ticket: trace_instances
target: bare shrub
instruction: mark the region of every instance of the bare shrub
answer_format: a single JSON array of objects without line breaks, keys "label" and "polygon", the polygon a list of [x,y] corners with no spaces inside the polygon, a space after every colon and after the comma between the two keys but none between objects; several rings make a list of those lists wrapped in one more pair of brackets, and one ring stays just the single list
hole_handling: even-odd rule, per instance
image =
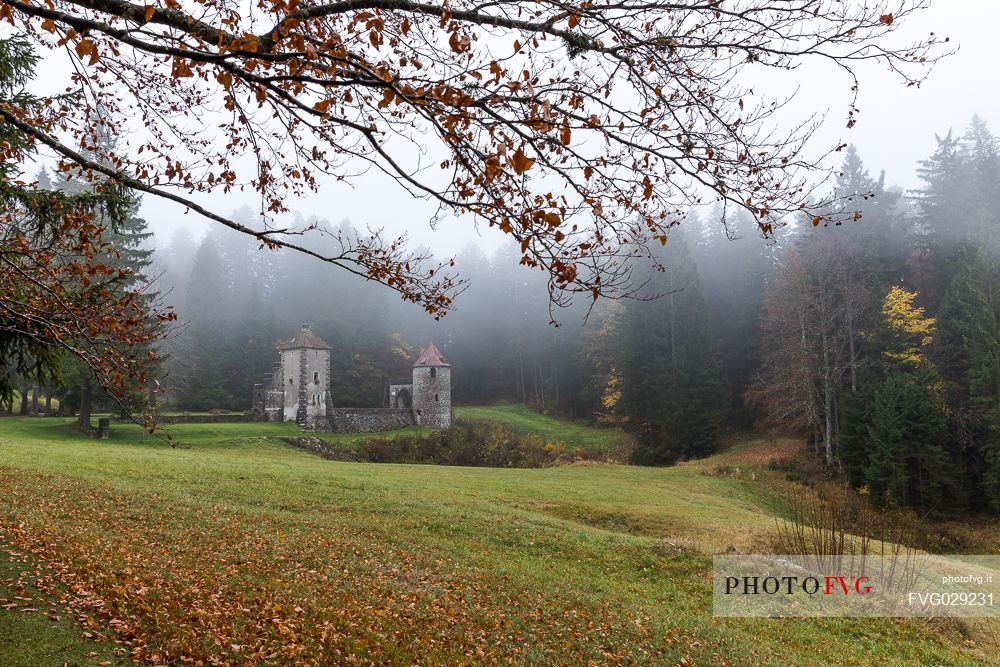
[{"label": "bare shrub", "polygon": [[776,519],[775,546],[779,553],[800,556],[810,569],[839,573],[854,576],[876,576],[886,590],[895,591],[911,587],[921,573],[920,551],[910,546],[915,538],[899,519],[899,515],[891,509],[881,511],[873,509],[865,496],[856,492],[845,483],[825,487],[814,493],[803,492],[792,496],[788,519]]}]

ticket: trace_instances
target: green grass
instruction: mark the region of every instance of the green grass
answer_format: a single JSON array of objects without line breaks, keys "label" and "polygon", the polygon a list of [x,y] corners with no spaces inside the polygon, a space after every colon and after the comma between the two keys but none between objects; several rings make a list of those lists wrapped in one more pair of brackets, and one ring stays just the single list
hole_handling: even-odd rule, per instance
[{"label": "green grass", "polygon": [[[119,630],[140,638],[146,655],[177,662],[184,656],[240,664],[253,652],[269,664],[292,664],[301,659],[339,665],[347,654],[378,664],[485,662],[494,659],[524,664],[580,664],[587,661],[672,664],[687,658],[695,664],[827,665],[835,655],[842,664],[984,664],[997,650],[955,624],[884,620],[713,620],[710,609],[711,552],[764,545],[772,522],[773,491],[754,476],[710,474],[720,460],[732,467],[734,455],[663,469],[591,464],[529,470],[340,463],[323,460],[280,443],[276,437],[297,433],[291,424],[174,425],[175,449],[129,425],[114,425],[111,441],[83,439],[63,420],[0,419],[0,537],[17,553],[29,553],[40,570],[55,562],[68,564],[61,577],[99,595],[104,605],[89,613],[100,628],[124,618]],[[595,443],[613,434],[507,407],[457,409],[458,416],[501,419],[518,430],[536,427],[549,438]],[[79,640],[80,628],[54,623],[11,664],[49,664],[54,647]],[[0,624],[36,622],[0,610]],[[742,451],[793,444],[745,442]],[[108,643],[90,644],[106,654]]]},{"label": "green grass", "polygon": [[105,664],[127,664],[116,656],[111,644],[92,641],[82,635],[83,630],[72,619],[51,603],[51,598],[38,591],[34,586],[37,580],[29,564],[20,553],[5,548],[0,555],[0,609],[15,603],[15,607],[0,611],[0,664],[4,667],[36,667],[40,665],[75,665],[89,667]]},{"label": "green grass", "polygon": [[522,405],[500,405],[496,406],[465,406],[453,408],[455,419],[473,419],[497,421],[504,423],[513,430],[523,433],[538,433],[550,442],[561,442],[569,446],[595,451],[606,451],[626,437],[620,430],[608,428],[598,428],[575,422],[560,419],[531,410]]}]

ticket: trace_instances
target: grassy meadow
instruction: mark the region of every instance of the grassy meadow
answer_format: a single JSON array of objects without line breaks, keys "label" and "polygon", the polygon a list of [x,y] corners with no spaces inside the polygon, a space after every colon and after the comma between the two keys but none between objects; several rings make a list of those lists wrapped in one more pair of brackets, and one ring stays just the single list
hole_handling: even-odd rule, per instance
[{"label": "grassy meadow", "polygon": [[[110,441],[83,438],[65,419],[0,419],[0,665],[191,664],[548,664],[815,665],[842,664],[873,665],[978,665],[997,660],[996,627],[969,626],[956,622],[880,620],[736,620],[711,618],[711,553],[767,547],[782,500],[766,461],[794,451],[796,442],[745,439],[715,458],[664,469],[587,463],[540,469],[501,469],[333,462],[287,446],[277,438],[298,432],[292,424],[174,425],[175,448],[131,425],[114,425]],[[516,406],[459,409],[459,416],[502,419],[516,429],[538,430],[550,438],[592,447],[612,446],[617,434],[536,415]]]},{"label": "grassy meadow", "polygon": [[620,430],[595,428],[574,422],[555,418],[529,409],[521,404],[490,406],[464,406],[454,408],[456,419],[475,419],[499,421],[512,430],[523,433],[536,433],[549,441],[562,443],[569,447],[604,451],[612,450],[624,436]]}]

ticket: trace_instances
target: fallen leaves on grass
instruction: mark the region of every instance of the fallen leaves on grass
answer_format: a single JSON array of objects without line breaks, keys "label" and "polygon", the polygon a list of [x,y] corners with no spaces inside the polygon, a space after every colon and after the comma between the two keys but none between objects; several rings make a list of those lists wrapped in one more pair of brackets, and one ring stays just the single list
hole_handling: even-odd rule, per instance
[{"label": "fallen leaves on grass", "polygon": [[642,612],[584,605],[570,590],[525,587],[504,577],[491,578],[465,564],[409,548],[353,526],[297,520],[262,513],[249,516],[195,501],[182,507],[168,506],[153,495],[121,494],[106,485],[0,468],[0,541],[30,554],[37,567],[38,588],[81,624],[85,637],[122,642],[129,658],[151,664],[249,665],[260,664],[349,664],[550,662],[580,664],[609,664],[646,661],[656,656],[649,620]]}]

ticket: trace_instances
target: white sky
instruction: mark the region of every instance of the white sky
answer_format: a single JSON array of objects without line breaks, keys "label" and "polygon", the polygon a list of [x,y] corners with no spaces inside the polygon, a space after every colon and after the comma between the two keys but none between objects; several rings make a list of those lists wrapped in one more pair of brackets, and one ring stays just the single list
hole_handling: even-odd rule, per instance
[{"label": "white sky", "polygon": [[[875,175],[884,168],[889,182],[909,189],[920,185],[915,173],[917,161],[927,157],[934,149],[934,133],[946,133],[950,127],[960,134],[976,112],[985,118],[995,133],[1000,133],[1000,76],[995,50],[1000,16],[1000,0],[934,0],[932,7],[903,26],[909,42],[933,31],[961,48],[958,53],[939,63],[929,79],[921,88],[905,88],[893,75],[871,66],[860,69],[859,123],[850,131],[845,126],[850,81],[829,68],[806,67],[794,73],[802,87],[797,108],[829,112],[826,126],[821,130],[813,147],[817,154],[840,141],[856,144],[869,170]],[[482,236],[473,229],[471,218],[444,222],[433,232],[426,224],[433,210],[429,203],[411,199],[387,178],[374,174],[354,182],[354,188],[330,181],[318,193],[289,202],[289,207],[305,216],[315,215],[336,222],[348,217],[356,226],[384,227],[395,234],[406,230],[414,241],[432,246],[439,255],[454,254],[471,240],[489,249],[496,246],[502,235],[492,230],[481,230]],[[146,195],[141,212],[161,239],[169,239],[180,226],[188,227],[196,237],[201,235],[208,224],[174,204]],[[226,214],[241,206],[258,204],[252,194],[214,195],[205,202]],[[46,62],[41,83],[51,87],[58,64]]]},{"label": "white sky", "polygon": [[936,0],[931,8],[910,22],[905,29],[908,35],[920,36],[932,31],[959,46],[958,53],[940,62],[921,88],[905,88],[886,72],[876,71],[861,82],[859,106],[861,110],[860,122],[849,132],[840,121],[844,113],[830,119],[834,135],[858,146],[862,157],[873,175],[885,168],[889,181],[906,188],[920,186],[915,171],[917,161],[928,157],[935,147],[934,133],[946,134],[950,127],[961,135],[975,113],[985,118],[995,134],[1000,134],[1000,70],[996,53],[997,29],[1000,24],[1000,3],[996,0]]}]

